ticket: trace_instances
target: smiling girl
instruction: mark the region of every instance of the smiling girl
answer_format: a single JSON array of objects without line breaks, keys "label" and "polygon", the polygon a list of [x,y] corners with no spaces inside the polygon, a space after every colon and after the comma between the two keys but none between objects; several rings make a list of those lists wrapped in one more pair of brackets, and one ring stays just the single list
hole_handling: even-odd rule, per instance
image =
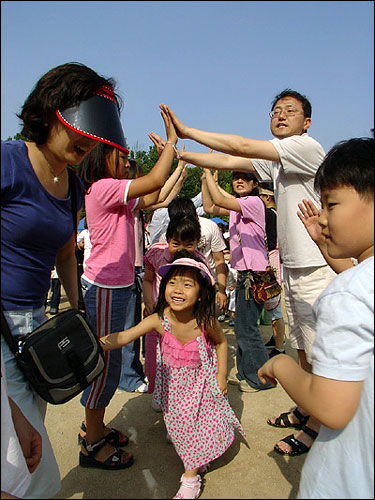
[{"label": "smiling girl", "polygon": [[158,344],[157,375],[154,399],[161,406],[167,430],[176,451],[183,462],[185,471],[181,478],[181,487],[174,498],[183,499],[195,499],[200,495],[201,478],[199,473],[206,472],[209,463],[223,454],[233,442],[235,427],[244,435],[243,429],[228,402],[226,378],[227,366],[227,341],[215,316],[215,282],[206,265],[184,249],[175,254],[175,260],[159,269],[162,278],[156,312],[131,329],[104,337],[101,341],[104,350],[117,349],[154,329],[162,336]]}]

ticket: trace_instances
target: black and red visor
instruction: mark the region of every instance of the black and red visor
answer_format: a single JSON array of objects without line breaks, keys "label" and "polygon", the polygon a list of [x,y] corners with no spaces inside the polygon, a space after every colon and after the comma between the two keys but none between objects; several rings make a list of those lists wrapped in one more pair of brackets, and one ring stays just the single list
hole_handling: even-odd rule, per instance
[{"label": "black and red visor", "polygon": [[106,143],[115,147],[127,154],[129,153],[120,120],[118,107],[112,89],[107,86],[103,86],[92,94],[90,97],[80,103],[79,105],[56,111],[56,115],[63,124],[72,130],[87,137]]}]

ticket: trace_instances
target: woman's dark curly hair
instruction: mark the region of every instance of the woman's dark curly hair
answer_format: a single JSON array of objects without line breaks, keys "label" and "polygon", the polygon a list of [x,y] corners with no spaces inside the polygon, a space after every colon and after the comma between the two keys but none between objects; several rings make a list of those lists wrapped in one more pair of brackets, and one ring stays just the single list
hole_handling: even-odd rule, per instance
[{"label": "woman's dark curly hair", "polygon": [[[114,79],[110,78],[108,79],[99,75],[92,69],[80,63],[75,62],[71,62],[53,68],[40,78],[25,101],[21,111],[17,116],[23,123],[23,127],[21,133],[23,136],[39,145],[46,142],[51,123],[56,117],[56,110],[63,110],[67,108],[78,104],[89,97],[94,91],[104,85],[108,85],[115,91],[116,84]],[[116,101],[120,113],[122,106],[122,102],[119,96],[115,94]]]},{"label": "woman's dark curly hair", "polygon": [[[165,292],[166,286],[170,278],[176,275],[184,275],[187,269],[194,272],[195,278],[199,284],[200,289],[198,299],[194,308],[194,315],[200,329],[204,326],[213,326],[215,321],[215,287],[209,283],[202,275],[196,267],[178,266],[172,266],[162,279],[160,284],[158,301],[155,308],[155,311],[161,318],[165,309],[168,305],[165,298]],[[195,255],[184,249],[176,252],[172,262],[181,258],[189,258],[200,262],[204,262]]]}]

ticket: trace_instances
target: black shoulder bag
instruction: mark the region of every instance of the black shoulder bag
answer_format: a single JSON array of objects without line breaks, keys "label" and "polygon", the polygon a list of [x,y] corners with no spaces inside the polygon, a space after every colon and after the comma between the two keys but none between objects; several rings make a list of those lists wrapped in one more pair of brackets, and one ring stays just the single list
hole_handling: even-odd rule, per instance
[{"label": "black shoulder bag", "polygon": [[[29,334],[16,337],[12,335],[3,311],[1,317],[1,331],[11,350],[20,368],[34,391],[44,400],[53,404],[62,404],[72,399],[92,383],[103,371],[105,364],[103,350],[84,313],[77,309],[70,309],[56,315],[41,325]],[[73,177],[74,173],[69,169],[69,179],[74,229],[74,233],[76,236],[76,218],[77,214],[75,185]],[[80,307],[84,307],[80,283],[78,283]]]}]

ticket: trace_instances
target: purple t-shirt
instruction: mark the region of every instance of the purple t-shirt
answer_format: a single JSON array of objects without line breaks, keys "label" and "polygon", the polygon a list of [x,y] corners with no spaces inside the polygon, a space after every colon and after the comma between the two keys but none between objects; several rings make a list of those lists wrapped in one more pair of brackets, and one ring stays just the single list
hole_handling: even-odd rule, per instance
[{"label": "purple t-shirt", "polygon": [[[4,310],[38,308],[43,306],[50,286],[50,273],[54,266],[57,252],[71,237],[73,230],[73,219],[70,193],[67,199],[59,199],[50,194],[40,183],[29,160],[27,148],[23,140],[1,142],[1,301]],[[75,186],[78,211],[82,205],[84,194],[84,188],[80,179],[75,175]]]},{"label": "purple t-shirt", "polygon": [[258,196],[249,196],[237,198],[241,208],[241,212],[234,211],[230,211],[229,229],[230,237],[231,263],[231,267],[239,271],[249,270],[258,271],[264,271],[268,264],[267,252],[265,242],[265,207],[263,202]]}]

